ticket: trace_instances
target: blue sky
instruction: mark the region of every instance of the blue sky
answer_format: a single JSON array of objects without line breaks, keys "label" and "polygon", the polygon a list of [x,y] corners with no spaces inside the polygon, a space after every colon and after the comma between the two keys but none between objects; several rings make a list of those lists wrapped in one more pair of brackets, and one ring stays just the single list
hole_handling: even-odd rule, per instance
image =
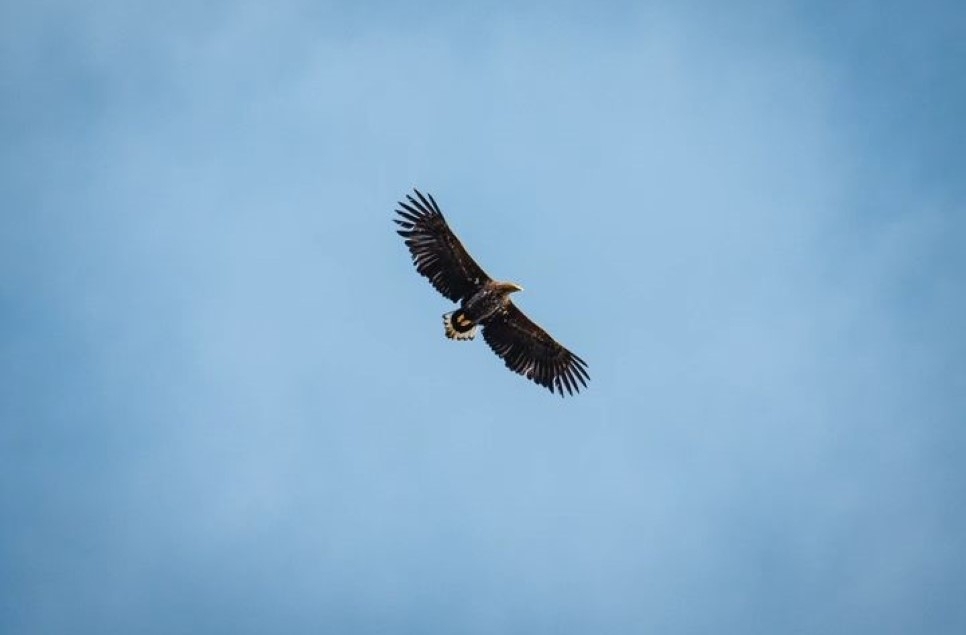
[{"label": "blue sky", "polygon": [[[6,633],[353,632],[957,633],[966,630],[966,431],[966,283],[964,10],[953,2],[757,3],[464,4],[318,3],[50,3],[5,3],[0,10],[0,396],[0,630]],[[431,192],[487,272],[524,285],[518,304],[589,363],[593,383],[578,397],[561,400],[508,372],[482,343],[458,344],[443,339],[440,315],[451,306],[416,275],[390,221],[394,203],[414,186]]]}]

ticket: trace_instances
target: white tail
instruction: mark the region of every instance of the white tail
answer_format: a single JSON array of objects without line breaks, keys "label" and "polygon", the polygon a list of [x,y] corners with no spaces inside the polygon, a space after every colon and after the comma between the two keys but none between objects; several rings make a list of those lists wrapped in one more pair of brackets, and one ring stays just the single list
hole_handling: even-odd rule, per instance
[{"label": "white tail", "polygon": [[453,319],[455,314],[459,313],[457,310],[443,315],[445,334],[447,338],[458,340],[471,340],[475,337],[477,326],[471,322],[461,314],[457,316],[457,320],[454,325]]}]

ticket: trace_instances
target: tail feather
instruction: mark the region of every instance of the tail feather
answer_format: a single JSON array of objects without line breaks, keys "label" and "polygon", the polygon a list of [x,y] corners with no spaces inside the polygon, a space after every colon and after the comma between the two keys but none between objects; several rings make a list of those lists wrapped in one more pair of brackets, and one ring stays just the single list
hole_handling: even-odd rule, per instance
[{"label": "tail feather", "polygon": [[458,340],[471,340],[475,337],[477,328],[476,324],[469,320],[461,310],[457,310],[443,315],[445,334],[447,338]]}]

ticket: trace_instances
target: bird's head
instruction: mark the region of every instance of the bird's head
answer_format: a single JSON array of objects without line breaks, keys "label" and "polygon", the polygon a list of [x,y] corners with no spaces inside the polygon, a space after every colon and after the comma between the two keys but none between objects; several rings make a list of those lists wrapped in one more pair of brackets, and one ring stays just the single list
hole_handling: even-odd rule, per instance
[{"label": "bird's head", "polygon": [[502,282],[497,286],[500,290],[508,294],[524,290],[523,287],[515,283],[511,282]]}]

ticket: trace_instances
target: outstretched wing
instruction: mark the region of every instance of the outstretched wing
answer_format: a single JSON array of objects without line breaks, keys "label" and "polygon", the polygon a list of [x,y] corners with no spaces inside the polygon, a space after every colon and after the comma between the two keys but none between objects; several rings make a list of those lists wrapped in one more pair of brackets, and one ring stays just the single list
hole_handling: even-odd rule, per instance
[{"label": "outstretched wing", "polygon": [[506,310],[495,315],[483,323],[483,338],[496,354],[503,359],[508,368],[563,396],[565,388],[568,394],[579,392],[581,384],[584,388],[589,377],[586,362],[559,344],[545,331],[531,320],[511,302]]},{"label": "outstretched wing", "polygon": [[423,194],[414,189],[417,199],[407,194],[408,203],[399,201],[400,209],[395,210],[402,218],[393,220],[403,228],[396,232],[404,237],[418,272],[427,278],[440,293],[454,302],[458,302],[470,296],[490,279],[469,254],[447,224],[432,196]]}]

